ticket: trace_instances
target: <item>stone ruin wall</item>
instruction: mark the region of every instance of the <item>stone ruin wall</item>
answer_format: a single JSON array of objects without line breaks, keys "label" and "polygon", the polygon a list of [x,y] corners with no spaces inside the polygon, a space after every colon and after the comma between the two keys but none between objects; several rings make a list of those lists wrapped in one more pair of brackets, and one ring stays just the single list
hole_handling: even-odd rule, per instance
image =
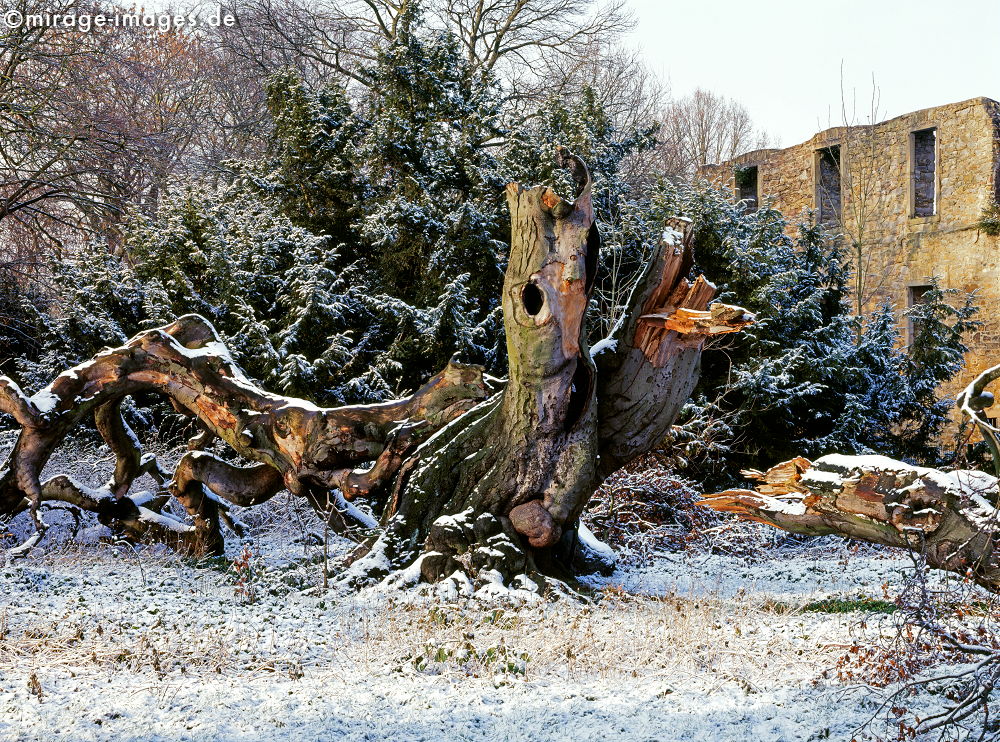
[{"label": "stone ruin wall", "polygon": [[[870,307],[887,299],[901,311],[910,301],[910,288],[926,284],[929,276],[938,276],[943,287],[977,292],[982,327],[968,338],[970,349],[961,378],[946,391],[955,394],[976,374],[1000,360],[1000,237],[990,237],[976,227],[983,210],[996,198],[1000,160],[1000,103],[984,97],[907,114],[876,125],[868,133],[837,127],[820,133],[805,143],[785,149],[750,152],[728,163],[701,168],[700,175],[735,194],[735,167],[758,166],[759,194],[788,218],[790,235],[809,210],[820,208],[817,180],[827,169],[822,161],[823,150],[835,145],[840,147],[842,182],[840,223],[830,227],[854,236],[865,221],[866,253],[872,260],[866,303]],[[911,159],[926,166],[928,158],[914,132],[936,129],[937,164],[929,185],[936,194],[936,214],[916,217],[913,213],[927,210],[928,178],[926,174],[911,178]],[[870,175],[871,188],[863,188],[864,176],[851,177],[853,161],[858,171]],[[863,190],[876,195],[865,200],[858,197]],[[991,416],[1000,417],[1000,403],[991,410]],[[900,326],[901,337],[907,337],[909,327]]]}]

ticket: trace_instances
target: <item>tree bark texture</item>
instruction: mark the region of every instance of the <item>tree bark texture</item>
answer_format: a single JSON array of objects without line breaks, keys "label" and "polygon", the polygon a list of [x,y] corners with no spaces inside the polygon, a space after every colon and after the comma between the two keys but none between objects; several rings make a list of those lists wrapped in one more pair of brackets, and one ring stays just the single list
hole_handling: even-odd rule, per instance
[{"label": "tree bark texture", "polygon": [[700,503],[717,511],[729,512],[791,532],[808,535],[836,534],[882,545],[920,550],[929,566],[957,573],[994,592],[1000,591],[1000,520],[996,506],[997,478],[979,471],[943,471],[911,465],[882,456],[850,456],[831,454],[811,462],[801,457],[786,461],[764,472],[746,472],[758,482],[753,490],[737,489],[706,496]]},{"label": "tree bark texture", "polygon": [[[800,457],[777,465],[765,472],[743,472],[758,483],[754,489],[736,489],[705,496],[701,504],[718,511],[729,512],[791,532],[809,535],[835,534],[883,545],[919,550],[929,566],[960,574],[992,592],[1000,592],[1000,485],[997,478],[981,471],[960,470],[947,472],[912,465],[882,456],[850,456],[831,454],[812,462]],[[977,427],[993,453],[994,466],[1000,471],[1000,430],[981,414],[994,404],[994,395],[986,388],[1000,378],[1000,365],[981,372],[957,398],[958,407]]]},{"label": "tree bark texture", "polygon": [[[350,510],[337,504],[361,496],[381,513],[380,528],[359,547],[344,581],[367,580],[410,565],[426,580],[435,580],[459,570],[476,575],[488,569],[505,581],[521,574],[566,574],[574,548],[578,518],[601,478],[658,444],[696,383],[701,351],[707,336],[737,331],[753,319],[740,308],[709,304],[715,288],[701,277],[691,282],[691,228],[684,220],[672,220],[628,301],[624,319],[592,356],[587,344],[586,313],[598,266],[600,239],[594,222],[590,178],[584,162],[560,149],[557,158],[575,177],[578,192],[571,203],[545,187],[506,187],[512,222],[511,249],[502,297],[510,370],[504,389],[490,395],[479,367],[453,363],[411,396],[394,402],[327,409],[260,389],[235,366],[210,324],[194,314],[145,333],[62,374],[47,388],[29,398],[10,379],[0,379],[0,411],[14,416],[22,431],[0,475],[0,515],[29,509],[37,524],[36,535],[20,548],[29,549],[45,532],[38,508],[46,500],[62,501],[92,512],[132,537],[160,539],[196,554],[223,552],[222,523],[239,532],[228,507],[259,505],[283,488],[306,499],[338,531],[350,526]],[[120,414],[123,398],[141,391],[157,391],[204,426],[170,477],[141,448]],[[117,458],[114,476],[105,488],[87,488],[62,475],[41,482],[41,469],[68,432],[90,413]],[[254,465],[241,468],[201,449],[216,437]],[[156,491],[129,494],[134,480],[147,471],[165,485]],[[172,518],[162,510],[171,495],[186,508],[188,519]]]},{"label": "tree bark texture", "polygon": [[[310,499],[327,517],[332,517],[328,491],[340,487],[348,498],[359,493],[377,494],[384,471],[397,469],[401,455],[421,437],[469,409],[486,395],[480,368],[453,364],[410,397],[391,403],[323,409],[303,400],[272,394],[255,386],[232,361],[210,324],[198,315],[186,315],[168,326],[139,334],[123,345],[59,375],[49,386],[30,398],[9,379],[0,379],[0,409],[17,420],[22,430],[0,474],[0,513],[8,516],[29,508],[39,529],[25,547],[34,545],[46,529],[38,513],[41,501],[61,501],[95,513],[134,536],[154,536],[197,554],[221,553],[223,546],[219,524],[230,504],[251,506],[267,500],[283,488]],[[182,457],[165,492],[127,497],[134,480],[146,471],[162,482],[166,477],[153,457],[143,456],[138,441],[120,413],[125,396],[152,390],[168,397],[177,410],[197,418],[206,431],[191,447],[197,448],[217,436],[244,458],[260,463],[248,468],[234,466],[207,452],[194,449]],[[40,482],[40,472],[56,447],[87,414],[93,414],[97,428],[117,458],[114,476],[103,489],[87,488],[62,475]],[[186,524],[159,512],[169,497],[177,497],[193,521]],[[360,472],[353,468],[374,459],[372,469]]]}]

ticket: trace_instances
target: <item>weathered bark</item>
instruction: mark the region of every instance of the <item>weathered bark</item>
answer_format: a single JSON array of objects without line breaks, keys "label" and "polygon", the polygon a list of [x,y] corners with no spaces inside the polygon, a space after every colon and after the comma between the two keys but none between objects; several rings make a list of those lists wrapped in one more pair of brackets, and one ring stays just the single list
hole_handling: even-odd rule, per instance
[{"label": "weathered bark", "polygon": [[[997,478],[979,471],[943,471],[910,465],[881,456],[847,456],[832,454],[812,462],[800,457],[777,465],[765,472],[747,471],[746,475],[760,482],[754,490],[736,489],[706,496],[700,504],[799,534],[814,535],[835,534],[888,546],[919,549],[930,566],[964,575],[991,591],[1000,593],[1000,488]],[[993,452],[994,464],[1000,472],[1000,431],[980,414],[994,403],[994,396],[985,388],[1000,378],[1000,366],[991,367],[977,376],[958,397],[958,408],[974,422]]]},{"label": "weathered bark", "polygon": [[[342,486],[348,493],[376,493],[379,482],[369,481],[353,468],[375,458],[378,471],[387,472],[416,441],[462,413],[486,395],[480,368],[453,364],[410,397],[391,403],[323,409],[303,400],[271,394],[253,385],[233,362],[209,323],[196,315],[188,315],[165,327],[139,334],[121,347],[103,352],[92,360],[65,372],[39,393],[29,398],[9,379],[0,379],[0,409],[14,416],[22,429],[5,466],[0,471],[0,514],[13,514],[29,508],[38,526],[38,537],[45,531],[37,510],[43,500],[60,500],[97,513],[133,535],[154,536],[197,553],[221,553],[220,517],[225,517],[225,502],[241,505],[258,504],[284,487],[298,495]],[[244,457],[261,465],[242,470],[203,452],[191,451],[183,457],[168,488],[192,516],[193,526],[158,514],[166,498],[126,497],[135,479],[146,471],[164,477],[153,458],[141,456],[138,441],[121,416],[120,406],[124,396],[151,390],[167,396],[178,410],[197,417],[206,429]],[[116,456],[115,476],[101,491],[84,487],[63,476],[40,483],[41,469],[67,433],[89,413]]]},{"label": "weathered bark", "polygon": [[765,472],[746,472],[759,482],[754,490],[731,490],[707,496],[700,503],[717,511],[729,512],[791,532],[808,535],[835,534],[888,546],[922,550],[929,566],[961,574],[992,591],[1000,591],[1000,514],[991,501],[997,493],[997,479],[978,471],[945,472],[907,464],[881,456],[847,456],[833,454],[811,462],[803,458],[786,461]]},{"label": "weathered bark", "polygon": [[[987,387],[1000,378],[1000,364],[982,371],[957,398],[958,409],[973,422],[989,448],[991,453],[994,471],[1000,476],[1000,429],[990,422],[982,413],[995,405],[995,398],[992,392],[987,391]],[[996,505],[1000,505],[1000,493],[994,493],[990,500]]]},{"label": "weathered bark", "polygon": [[602,344],[603,348],[596,355],[598,382],[600,475],[604,478],[652,448],[663,439],[698,381],[702,348],[707,336],[737,331],[754,319],[741,308],[720,304],[707,308],[717,289],[702,276],[690,283],[687,279],[693,264],[691,223],[685,220],[673,219],[666,224],[660,248],[654,255],[630,296],[622,321]]},{"label": "weathered bark", "polygon": [[[336,498],[366,497],[381,509],[380,531],[360,547],[345,580],[374,577],[412,563],[423,551],[419,572],[432,581],[459,569],[472,574],[494,569],[505,581],[520,574],[566,574],[575,543],[578,518],[595,487],[608,473],[658,444],[696,382],[701,348],[709,335],[736,331],[752,319],[741,309],[719,305],[707,309],[715,288],[702,278],[688,282],[692,262],[688,224],[673,221],[628,301],[625,319],[601,345],[596,365],[587,346],[585,317],[598,266],[600,241],[594,221],[589,174],[581,160],[559,151],[560,162],[576,176],[578,193],[571,203],[547,188],[507,186],[512,222],[511,250],[502,296],[510,374],[501,391],[490,396],[479,368],[453,364],[409,398],[390,403],[326,409],[258,389],[232,362],[208,322],[194,315],[140,335],[59,376],[50,386],[29,399],[8,379],[0,379],[0,411],[13,415],[23,429],[0,479],[0,515],[30,508],[43,534],[37,507],[46,499],[63,500],[93,511],[131,535],[158,538],[197,553],[219,553],[223,547],[220,521],[239,531],[228,514],[228,505],[253,506],[284,488],[307,499],[338,530],[348,526]],[[119,409],[124,396],[154,390],[204,425],[163,492],[128,495],[134,481],[145,471],[160,476],[155,460],[143,456]],[[62,476],[40,483],[39,472],[64,435],[90,412],[117,459],[114,477],[104,489],[87,489]],[[255,466],[240,469],[200,449],[217,437]],[[192,521],[183,523],[159,512],[170,494],[182,503]]]},{"label": "weathered bark", "polygon": [[585,314],[597,270],[600,241],[594,222],[589,176],[583,162],[562,153],[563,163],[576,175],[578,190],[574,203],[566,202],[549,188],[508,185],[507,195],[512,217],[511,251],[502,296],[510,369],[505,389],[422,444],[402,472],[383,520],[385,531],[366,560],[356,566],[355,574],[378,574],[411,562],[422,549],[421,575],[432,582],[457,570],[496,570],[505,581],[518,574],[565,574],[574,551],[577,520],[595,488],[608,473],[658,444],[696,383],[702,346],[709,335],[736,331],[753,319],[734,306],[705,309],[715,290],[701,277],[691,285],[686,277],[692,265],[689,228],[683,234],[669,227],[628,302],[626,319],[602,345],[595,364],[586,343]]}]

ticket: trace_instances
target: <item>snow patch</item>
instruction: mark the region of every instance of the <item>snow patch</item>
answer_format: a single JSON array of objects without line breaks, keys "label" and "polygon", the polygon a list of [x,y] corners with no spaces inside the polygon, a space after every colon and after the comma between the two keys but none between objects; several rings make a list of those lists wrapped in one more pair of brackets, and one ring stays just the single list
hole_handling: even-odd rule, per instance
[{"label": "snow patch", "polygon": [[807,484],[811,483],[818,484],[835,484],[839,485],[842,481],[841,477],[834,473],[813,468],[809,468],[802,476],[802,481]]},{"label": "snow patch", "polygon": [[34,395],[29,399],[40,414],[44,415],[54,411],[61,398],[52,392],[50,387],[47,387]]},{"label": "snow patch", "polygon": [[338,489],[333,490],[336,506],[341,513],[345,513],[360,523],[366,528],[374,529],[378,527],[378,521],[371,515],[363,511],[352,503],[344,498],[342,492]]},{"label": "snow patch", "polygon": [[591,349],[590,354],[592,358],[595,358],[602,353],[606,351],[614,352],[617,350],[618,340],[619,339],[609,336],[596,343]]},{"label": "snow patch", "polygon": [[680,245],[683,240],[683,233],[671,227],[666,227],[662,234],[662,242],[668,245],[675,246]]},{"label": "snow patch", "polygon": [[[234,600],[232,575],[146,549],[126,558],[111,546],[0,569],[7,642],[31,642],[31,663],[0,662],[0,739],[152,742],[156,740],[240,742],[259,739],[305,742],[320,739],[397,739],[409,742],[503,740],[607,742],[848,739],[884,698],[884,692],[813,681],[835,660],[826,647],[853,642],[856,617],[790,611],[778,613],[746,608],[759,595],[780,596],[797,606],[808,597],[881,590],[882,582],[896,583],[908,559],[851,555],[846,548],[775,553],[762,561],[695,553],[657,557],[600,582],[654,595],[678,595],[680,602],[607,600],[594,604],[541,601],[534,582],[522,574],[505,587],[494,573],[480,591],[498,607],[479,606],[468,577],[459,571],[418,597],[417,590],[379,594],[372,589],[345,597],[317,588],[318,565],[308,556],[280,568],[270,554],[288,551],[288,534],[254,542],[263,552],[258,601],[247,605]],[[429,646],[453,651],[470,643],[474,652],[527,653],[526,670],[472,675],[429,657],[431,667],[416,670],[411,659]],[[671,643],[667,658],[655,655],[651,637],[676,621],[705,634]],[[29,674],[35,673],[45,694],[41,702],[27,691]],[[347,554],[354,545],[345,540],[332,544]],[[720,635],[731,645],[712,655]],[[923,708],[934,699],[914,697],[914,707]],[[304,574],[302,587],[287,586]]]}]

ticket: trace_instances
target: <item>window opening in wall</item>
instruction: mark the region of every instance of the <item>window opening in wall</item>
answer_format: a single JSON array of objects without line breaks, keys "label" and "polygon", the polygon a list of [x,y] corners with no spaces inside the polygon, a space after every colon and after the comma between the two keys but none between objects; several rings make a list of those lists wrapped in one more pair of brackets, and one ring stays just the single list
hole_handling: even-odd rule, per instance
[{"label": "window opening in wall", "polygon": [[759,205],[758,174],[758,166],[754,166],[738,167],[735,172],[735,181],[738,200],[745,202],[749,211],[756,211]]},{"label": "window opening in wall", "polygon": [[913,216],[918,217],[930,216],[937,214],[937,197],[936,178],[937,152],[936,129],[931,128],[912,133],[912,149],[913,153],[912,170]]},{"label": "window opening in wall", "polygon": [[818,206],[818,213],[819,223],[828,227],[833,227],[839,224],[841,219],[842,200],[841,179],[841,162],[840,147],[836,145],[817,151],[818,169],[816,202]]},{"label": "window opening in wall", "polygon": [[[925,302],[926,293],[933,287],[930,285],[908,286],[907,306],[911,308]],[[911,318],[909,321],[909,337],[908,341],[911,345],[920,330],[920,322]]]}]

